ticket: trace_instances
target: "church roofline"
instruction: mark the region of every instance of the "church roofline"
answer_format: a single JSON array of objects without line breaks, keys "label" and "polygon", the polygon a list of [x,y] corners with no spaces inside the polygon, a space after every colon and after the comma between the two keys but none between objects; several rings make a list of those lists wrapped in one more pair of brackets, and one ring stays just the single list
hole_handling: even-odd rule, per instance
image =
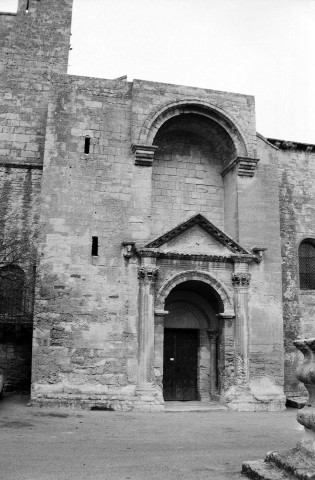
[{"label": "church roofline", "polygon": [[[282,139],[267,138],[266,141],[275,147],[282,150],[300,151],[311,152],[315,152],[315,144],[298,142],[292,141],[280,140]],[[263,136],[257,134],[261,139],[262,137]]]}]

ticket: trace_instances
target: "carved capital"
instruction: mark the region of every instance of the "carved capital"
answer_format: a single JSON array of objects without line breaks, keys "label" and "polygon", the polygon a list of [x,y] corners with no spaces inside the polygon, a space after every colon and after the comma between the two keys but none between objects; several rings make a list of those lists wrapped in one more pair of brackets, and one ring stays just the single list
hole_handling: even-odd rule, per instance
[{"label": "carved capital", "polygon": [[206,332],[208,336],[209,340],[214,340],[218,338],[219,336],[219,331],[215,330],[217,331],[210,330],[206,330]]},{"label": "carved capital", "polygon": [[232,282],[233,286],[238,287],[248,287],[250,282],[251,276],[251,274],[247,273],[239,272],[241,273],[234,273],[232,276]]},{"label": "carved capital", "polygon": [[142,283],[151,284],[155,282],[157,278],[158,274],[158,268],[154,266],[143,266],[138,268],[138,278],[141,284]]},{"label": "carved capital", "polygon": [[135,165],[147,166],[151,166],[153,162],[154,154],[158,147],[153,145],[142,145],[132,144],[131,148],[135,156]]}]

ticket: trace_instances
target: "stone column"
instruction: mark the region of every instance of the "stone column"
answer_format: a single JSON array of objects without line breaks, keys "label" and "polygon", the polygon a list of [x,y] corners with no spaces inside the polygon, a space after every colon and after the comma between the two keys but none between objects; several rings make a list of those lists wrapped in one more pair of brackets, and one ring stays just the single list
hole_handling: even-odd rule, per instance
[{"label": "stone column", "polygon": [[217,344],[219,333],[218,331],[213,331],[207,330],[209,340],[210,348],[210,396],[214,395],[218,395],[219,392],[218,387],[218,368],[217,361],[218,355],[217,348]]},{"label": "stone column", "polygon": [[165,316],[170,312],[160,309],[162,310],[155,310],[155,324],[154,347],[154,366],[155,380],[156,384],[160,387],[161,391],[163,390],[163,372],[164,350],[164,326]]},{"label": "stone column", "polygon": [[153,265],[145,265],[138,268],[139,290],[139,333],[138,382],[137,389],[144,389],[152,385],[153,377],[154,347],[154,285],[157,277],[158,271],[157,267]]},{"label": "stone column", "polygon": [[249,356],[248,352],[249,346],[248,305],[248,289],[251,276],[248,272],[239,272],[232,275],[232,281],[235,291],[234,299],[235,297],[235,383],[239,385],[248,385],[249,377]]}]

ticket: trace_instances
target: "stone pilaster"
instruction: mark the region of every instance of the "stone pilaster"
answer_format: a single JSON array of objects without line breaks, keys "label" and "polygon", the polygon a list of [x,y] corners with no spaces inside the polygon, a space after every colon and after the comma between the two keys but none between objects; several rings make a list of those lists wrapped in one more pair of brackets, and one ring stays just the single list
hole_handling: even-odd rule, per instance
[{"label": "stone pilaster", "polygon": [[249,356],[248,351],[249,347],[248,304],[248,291],[251,275],[246,272],[237,272],[232,275],[232,283],[234,287],[235,315],[235,380],[237,385],[248,385],[249,379]]}]

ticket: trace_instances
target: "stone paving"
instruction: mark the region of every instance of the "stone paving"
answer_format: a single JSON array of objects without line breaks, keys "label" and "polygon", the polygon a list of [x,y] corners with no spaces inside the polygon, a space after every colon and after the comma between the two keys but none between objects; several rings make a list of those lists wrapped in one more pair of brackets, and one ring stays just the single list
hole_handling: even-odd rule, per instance
[{"label": "stone paving", "polygon": [[293,447],[303,434],[296,420],[296,408],[280,412],[232,412],[221,410],[154,413],[128,413],[52,408],[27,407],[27,397],[5,396],[0,405],[0,424],[1,478],[8,480],[175,480],[246,480],[240,473],[243,460],[263,459],[268,451]]}]

